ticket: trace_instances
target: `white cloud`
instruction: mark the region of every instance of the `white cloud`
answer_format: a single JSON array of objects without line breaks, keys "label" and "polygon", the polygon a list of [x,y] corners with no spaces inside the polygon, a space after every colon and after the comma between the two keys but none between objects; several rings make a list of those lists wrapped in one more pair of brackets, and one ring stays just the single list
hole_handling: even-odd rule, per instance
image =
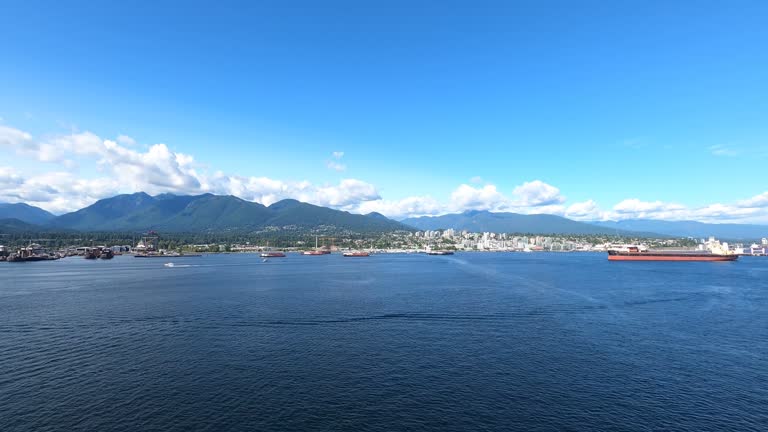
[{"label": "white cloud", "polygon": [[475,210],[499,210],[508,206],[509,200],[501,193],[497,189],[495,185],[487,185],[477,188],[465,184],[461,184],[451,195],[451,208],[456,211]]},{"label": "white cloud", "polygon": [[0,125],[0,146],[4,146],[17,149],[26,145],[32,141],[32,137],[30,134],[17,129],[6,126]]},{"label": "white cloud", "polygon": [[635,219],[639,218],[646,219],[679,219],[685,214],[686,208],[679,204],[671,203],[667,203],[660,201],[648,202],[637,199],[626,199],[617,204],[613,208],[612,217],[616,219]]},{"label": "white cloud", "polygon": [[471,184],[472,183],[475,184],[479,184],[483,182],[483,181],[482,177],[478,176],[475,176],[470,179]]},{"label": "white cloud", "polygon": [[11,168],[4,167],[0,169],[0,201],[11,202],[23,202],[39,206],[47,210],[57,213],[68,211],[86,206],[99,199],[114,195],[119,193],[119,182],[111,178],[81,179],[68,172],[51,172],[36,176],[23,177]]},{"label": "white cloud", "polygon": [[636,199],[627,199],[614,206],[612,211],[601,213],[601,219],[608,220],[641,219],[670,220],[674,221],[681,220],[693,220],[712,223],[766,223],[768,219],[768,191],[748,199],[739,201],[734,204],[715,203],[695,208],[690,208],[681,204],[658,201],[649,202]]},{"label": "white cloud", "polygon": [[753,208],[758,207],[756,208],[768,207],[768,190],[751,198],[737,202],[737,206],[747,208]]},{"label": "white cloud", "polygon": [[324,206],[339,208],[350,209],[358,205],[362,202],[382,199],[373,185],[356,179],[343,179],[339,185],[333,186],[314,188],[311,194],[305,195],[305,201]]},{"label": "white cloud", "polygon": [[330,169],[334,170],[338,172],[342,172],[346,170],[346,165],[335,161],[328,161],[326,166]]},{"label": "white cloud", "polygon": [[[13,149],[19,154],[71,169],[76,165],[71,158],[82,158],[96,162],[101,172],[110,176],[97,179],[80,179],[70,172],[58,171],[23,178],[8,168],[0,169],[0,201],[25,201],[49,210],[58,212],[74,210],[90,204],[101,198],[123,192],[144,191],[151,194],[170,192],[186,194],[210,192],[218,194],[230,194],[268,205],[285,198],[293,198],[320,205],[352,210],[363,202],[382,199],[373,185],[357,179],[345,179],[334,185],[314,185],[305,181],[286,181],[254,176],[249,177],[230,175],[218,172],[212,175],[198,171],[199,165],[192,155],[172,151],[166,144],[153,144],[145,152],[125,147],[136,142],[123,134],[116,141],[105,140],[89,132],[78,132],[37,141],[29,133],[0,125],[0,145]],[[336,159],[343,157],[343,152],[333,152]]]},{"label": "white cloud", "polygon": [[445,206],[433,198],[428,196],[414,196],[399,200],[375,200],[362,202],[358,208],[358,212],[364,214],[372,212],[377,212],[396,219],[403,219],[409,217],[427,216],[445,213]]},{"label": "white cloud", "polygon": [[596,202],[592,200],[588,200],[583,202],[579,202],[572,204],[566,208],[564,215],[569,218],[576,220],[598,220],[602,218],[602,213]]},{"label": "white cloud", "polygon": [[339,161],[344,157],[344,152],[340,151],[334,151],[332,154],[332,159],[326,162],[326,166],[330,169],[334,170],[338,172],[346,171],[347,166]]},{"label": "white cloud", "polygon": [[562,196],[559,189],[539,180],[535,180],[530,182],[526,182],[514,189],[513,193],[518,199],[516,203],[517,206],[547,206],[565,203],[565,197]]},{"label": "white cloud", "polygon": [[[56,166],[54,170],[40,175],[26,169],[23,175],[10,166],[0,167],[0,201],[30,203],[54,212],[71,211],[88,205],[99,199],[121,193],[144,191],[151,194],[167,192],[190,194],[204,193],[227,194],[268,205],[287,198],[359,213],[378,212],[394,218],[452,213],[468,210],[479,210],[558,214],[578,220],[647,218],[651,219],[750,222],[768,222],[768,191],[730,204],[717,203],[691,209],[681,204],[658,201],[642,201],[635,198],[623,200],[607,211],[601,210],[593,200],[568,204],[558,188],[538,180],[523,183],[514,188],[511,195],[506,195],[493,184],[480,185],[482,178],[473,178],[471,184],[460,184],[451,194],[448,202],[441,202],[429,196],[413,196],[398,200],[383,200],[375,186],[362,180],[347,178],[335,184],[314,184],[306,180],[296,181],[281,180],[260,176],[241,176],[218,172],[211,173],[191,155],[174,151],[167,144],[155,144],[142,149],[135,148],[135,141],[124,134],[113,140],[104,139],[90,132],[76,132],[37,139],[29,133],[0,124],[0,151],[8,151]],[[97,178],[86,178],[76,173],[75,166],[96,165],[99,174]],[[345,153],[332,152],[330,161],[339,164]]]},{"label": "white cloud", "polygon": [[741,153],[739,151],[729,146],[723,145],[714,145],[709,147],[710,153],[715,156],[728,157],[732,157],[737,156]]},{"label": "white cloud", "polygon": [[22,178],[13,168],[9,167],[0,167],[0,191],[5,191],[12,190],[24,183]]},{"label": "white cloud", "polygon": [[135,140],[132,137],[125,135],[120,134],[117,138],[117,142],[123,145],[130,146],[134,146],[137,144]]}]

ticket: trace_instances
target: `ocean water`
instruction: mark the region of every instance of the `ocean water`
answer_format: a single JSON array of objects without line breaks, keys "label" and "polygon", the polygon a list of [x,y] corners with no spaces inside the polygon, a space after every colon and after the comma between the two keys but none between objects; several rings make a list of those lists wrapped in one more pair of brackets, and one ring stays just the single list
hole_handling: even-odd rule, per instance
[{"label": "ocean water", "polygon": [[604,254],[466,253],[452,256],[376,255],[369,258],[294,255],[264,262],[255,255],[221,255],[174,259],[175,268],[164,267],[166,260],[118,257],[111,261],[89,261],[78,258],[38,263],[0,263],[0,431],[312,431],[623,430],[768,431],[768,259],[746,257],[732,263],[609,263]]}]

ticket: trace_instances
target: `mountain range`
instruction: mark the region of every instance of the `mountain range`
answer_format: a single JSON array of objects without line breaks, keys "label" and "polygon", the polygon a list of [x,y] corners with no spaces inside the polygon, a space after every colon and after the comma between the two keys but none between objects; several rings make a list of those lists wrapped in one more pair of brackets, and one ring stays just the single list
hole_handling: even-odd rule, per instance
[{"label": "mountain range", "polygon": [[459,231],[464,230],[472,232],[499,232],[516,233],[549,234],[601,235],[600,234],[633,236],[646,235],[656,235],[651,233],[641,233],[614,229],[576,221],[555,215],[543,214],[534,214],[530,215],[511,213],[472,210],[461,213],[430,217],[421,217],[404,219],[400,222],[422,230],[434,230],[451,228]]},{"label": "mountain range", "polygon": [[362,233],[387,232],[402,230],[434,230],[450,228],[475,232],[494,232],[548,234],[647,236],[669,236],[702,238],[712,236],[728,240],[755,240],[768,236],[768,226],[739,224],[710,224],[692,221],[637,220],[581,222],[554,215],[542,214],[530,215],[471,210],[461,213],[430,217],[410,218],[397,222],[375,212],[363,215],[336,210],[288,199],[266,206],[235,197],[208,194],[189,196],[166,194],[153,196],[140,192],[106,198],[77,211],[58,216],[36,207],[25,204],[0,204],[0,232],[63,231],[144,231],[153,230],[169,232],[247,232],[276,229],[343,231]]},{"label": "mountain range", "polygon": [[23,203],[0,203],[0,220],[5,219],[16,219],[28,224],[41,225],[53,220],[56,216],[51,213],[39,208]]},{"label": "mountain range", "polygon": [[544,234],[600,234],[630,236],[662,236],[705,238],[711,236],[727,240],[745,240],[752,241],[768,236],[768,225],[730,224],[717,224],[692,221],[669,221],[640,219],[617,221],[604,221],[580,222],[557,216],[540,214],[526,215],[511,213],[497,213],[485,211],[467,211],[462,213],[431,217],[408,218],[400,222],[422,230],[448,229],[465,230],[476,232],[510,232]]},{"label": "mountain range", "polygon": [[[41,224],[36,224],[43,229],[90,231],[141,231],[154,230],[168,232],[246,232],[274,228],[284,228],[302,230],[322,228],[333,231],[370,232],[387,232],[399,230],[414,230],[412,228],[377,214],[360,215],[313,205],[290,199],[283,200],[268,206],[248,201],[232,196],[222,196],[207,194],[192,196],[165,194],[153,196],[140,192],[103,199],[85,208],[53,218]],[[30,223],[21,213],[7,215],[6,226],[17,226],[19,221]]]},{"label": "mountain range", "polygon": [[753,240],[768,237],[768,226],[762,225],[738,224],[713,224],[694,221],[671,221],[636,219],[617,221],[603,221],[591,222],[595,225],[620,230],[651,232],[667,235],[700,238],[706,238],[713,235],[718,238],[734,240]]}]

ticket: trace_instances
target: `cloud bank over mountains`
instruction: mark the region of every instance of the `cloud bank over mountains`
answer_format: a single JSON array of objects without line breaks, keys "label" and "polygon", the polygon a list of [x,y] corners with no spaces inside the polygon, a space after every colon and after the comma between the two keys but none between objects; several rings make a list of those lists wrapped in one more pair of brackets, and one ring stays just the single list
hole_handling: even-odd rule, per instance
[{"label": "cloud bank over mountains", "polygon": [[[82,208],[100,199],[118,194],[142,191],[152,194],[165,193],[189,194],[210,193],[235,196],[267,205],[288,198],[356,213],[378,212],[393,218],[442,214],[474,210],[556,214],[577,220],[617,220],[632,219],[695,220],[706,222],[768,223],[768,191],[727,204],[715,203],[703,207],[693,208],[678,203],[650,201],[628,198],[607,209],[592,200],[569,203],[559,188],[536,179],[522,183],[508,194],[478,177],[455,187],[447,201],[443,202],[430,196],[412,196],[397,200],[384,199],[373,184],[360,179],[346,178],[335,184],[317,184],[304,180],[299,181],[275,179],[262,176],[240,176],[218,171],[211,172],[191,155],[174,151],[165,144],[155,144],[142,149],[130,136],[122,135],[113,140],[102,138],[91,132],[75,132],[38,138],[27,132],[0,123],[0,152],[35,161],[48,171],[30,176],[0,159],[0,202],[25,202],[58,214]],[[325,164],[332,170],[342,172],[347,168],[341,162],[344,152],[334,152]],[[83,166],[95,166],[97,174],[93,177],[80,174]]]}]

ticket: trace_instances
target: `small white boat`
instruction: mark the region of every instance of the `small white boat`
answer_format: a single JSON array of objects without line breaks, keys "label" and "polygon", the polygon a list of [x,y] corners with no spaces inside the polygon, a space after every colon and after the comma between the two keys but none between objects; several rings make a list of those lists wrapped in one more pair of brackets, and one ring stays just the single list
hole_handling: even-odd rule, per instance
[{"label": "small white boat", "polygon": [[174,263],[170,262],[169,263],[165,263],[164,266],[167,267],[174,267]]}]

